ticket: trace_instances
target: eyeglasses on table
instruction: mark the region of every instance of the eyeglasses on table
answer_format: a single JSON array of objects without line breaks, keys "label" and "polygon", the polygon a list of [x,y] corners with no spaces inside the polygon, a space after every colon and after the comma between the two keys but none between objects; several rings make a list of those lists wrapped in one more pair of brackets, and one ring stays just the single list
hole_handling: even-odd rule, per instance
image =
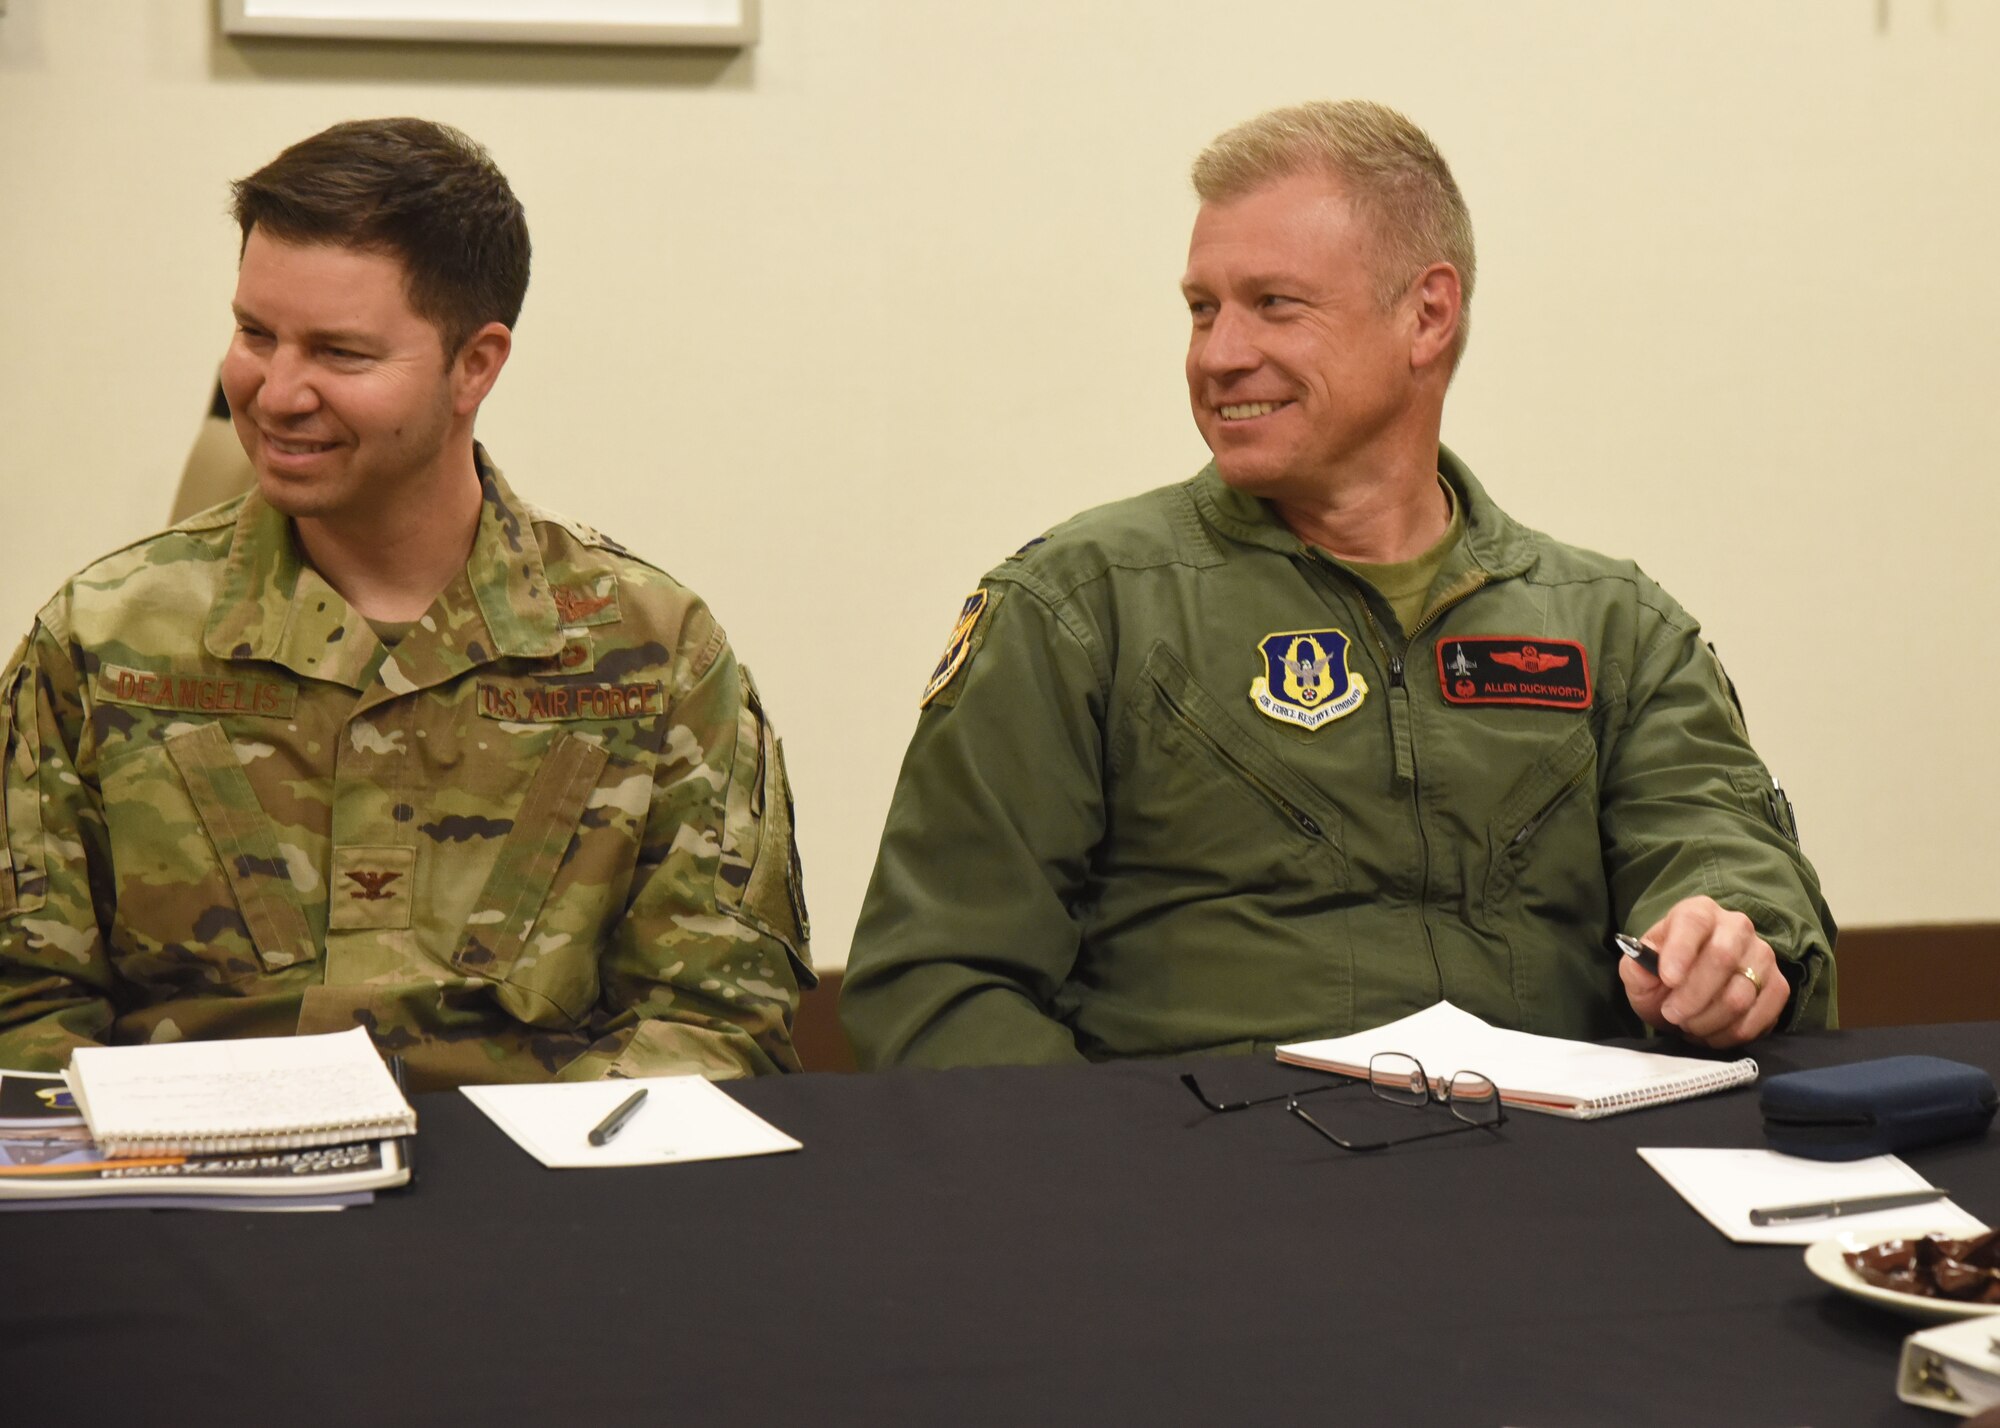
[{"label": "eyeglasses on table", "polygon": [[1346,1151],[1367,1152],[1470,1130],[1494,1130],[1505,1123],[1506,1115],[1496,1085],[1481,1073],[1458,1070],[1434,1085],[1419,1061],[1403,1053],[1381,1053],[1370,1059],[1366,1084],[1377,1099],[1399,1106],[1420,1109],[1435,1102],[1448,1110],[1456,1124],[1376,1141],[1359,1142],[1340,1137],[1319,1122],[1301,1104],[1303,1097],[1360,1085],[1359,1080],[1343,1080],[1273,1095],[1221,1103],[1206,1095],[1193,1073],[1182,1073],[1180,1080],[1209,1111],[1221,1114],[1282,1102],[1288,1112],[1323,1138]]}]

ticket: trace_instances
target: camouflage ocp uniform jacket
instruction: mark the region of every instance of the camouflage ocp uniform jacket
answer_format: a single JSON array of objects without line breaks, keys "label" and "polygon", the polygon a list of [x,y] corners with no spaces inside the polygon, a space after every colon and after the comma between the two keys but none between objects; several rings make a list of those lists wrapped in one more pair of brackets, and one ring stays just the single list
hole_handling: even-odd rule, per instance
[{"label": "camouflage ocp uniform jacket", "polygon": [[78,575],[46,606],[4,679],[4,821],[0,823],[0,1068],[57,1068],[76,1045],[320,1032],[364,1025],[384,1050],[403,1054],[416,1086],[692,1072],[718,1077],[798,1068],[789,1033],[801,982],[812,983],[787,779],[754,685],[699,598],[600,536],[522,504],[480,453],[485,502],[468,565],[392,651],[301,556],[289,521],[253,494],[116,552]]}]

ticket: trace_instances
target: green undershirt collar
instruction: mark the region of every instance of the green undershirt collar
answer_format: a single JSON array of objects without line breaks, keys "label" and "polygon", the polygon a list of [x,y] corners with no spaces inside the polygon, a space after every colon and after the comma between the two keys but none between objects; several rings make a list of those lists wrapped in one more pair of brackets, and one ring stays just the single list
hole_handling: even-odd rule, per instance
[{"label": "green undershirt collar", "polygon": [[1389,605],[1403,631],[1411,631],[1421,618],[1437,576],[1449,555],[1464,537],[1465,523],[1461,503],[1454,487],[1440,475],[1439,480],[1451,504],[1447,529],[1436,543],[1421,554],[1407,561],[1388,563],[1343,562],[1360,578],[1368,582]]}]

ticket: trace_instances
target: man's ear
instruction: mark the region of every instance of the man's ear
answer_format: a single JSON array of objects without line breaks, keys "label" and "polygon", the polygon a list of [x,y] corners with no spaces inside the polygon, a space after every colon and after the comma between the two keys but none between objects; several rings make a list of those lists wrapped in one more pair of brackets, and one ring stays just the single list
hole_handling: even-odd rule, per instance
[{"label": "man's ear", "polygon": [[452,362],[451,377],[454,410],[457,415],[469,416],[477,410],[497,380],[511,352],[511,330],[500,322],[489,322],[467,339]]},{"label": "man's ear", "polygon": [[1453,265],[1443,262],[1431,264],[1415,281],[1410,291],[1414,323],[1412,331],[1410,359],[1413,370],[1425,369],[1441,359],[1449,361],[1459,328],[1462,299],[1460,276]]}]

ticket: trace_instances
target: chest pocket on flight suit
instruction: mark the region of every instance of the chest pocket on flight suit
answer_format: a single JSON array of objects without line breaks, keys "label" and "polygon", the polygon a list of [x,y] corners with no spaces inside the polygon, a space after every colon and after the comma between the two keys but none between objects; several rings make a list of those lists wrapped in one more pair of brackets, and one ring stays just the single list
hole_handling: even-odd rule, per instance
[{"label": "chest pocket on flight suit", "polygon": [[316,959],[316,947],[277,838],[222,724],[208,721],[132,751],[105,767],[100,779],[118,900],[110,949],[122,975],[143,986],[185,987],[226,985]]},{"label": "chest pocket on flight suit", "polygon": [[1533,763],[1508,791],[1489,827],[1490,864],[1485,899],[1488,913],[1502,933],[1524,927],[1577,927],[1595,939],[1608,929],[1609,907],[1597,823],[1596,763],[1597,743],[1588,720],[1579,719],[1569,735]]},{"label": "chest pocket on flight suit", "polygon": [[1150,653],[1142,674],[1151,687],[1137,695],[1135,716],[1159,756],[1132,770],[1130,786],[1119,800],[1168,833],[1178,855],[1187,858],[1190,872],[1230,888],[1280,885],[1301,881],[1300,859],[1315,866],[1310,882],[1322,892],[1346,885],[1339,812],[1277,758],[1257,745],[1195,680],[1175,652],[1162,641]]}]

